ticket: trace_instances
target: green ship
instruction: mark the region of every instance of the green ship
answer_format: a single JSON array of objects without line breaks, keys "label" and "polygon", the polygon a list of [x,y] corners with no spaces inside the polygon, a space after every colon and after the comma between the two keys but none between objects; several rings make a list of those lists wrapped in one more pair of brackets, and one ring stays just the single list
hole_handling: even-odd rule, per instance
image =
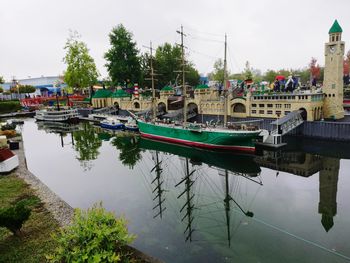
[{"label": "green ship", "polygon": [[146,138],[184,145],[186,146],[203,148],[208,149],[213,149],[228,150],[248,152],[255,152],[255,146],[254,141],[262,131],[256,127],[243,124],[232,124],[228,125],[227,120],[227,91],[226,50],[226,44],[227,42],[225,34],[225,48],[224,71],[224,93],[225,103],[224,107],[225,111],[224,123],[224,127],[220,128],[216,127],[211,127],[207,125],[202,125],[191,123],[187,123],[187,106],[186,101],[187,93],[186,89],[184,52],[183,37],[184,36],[182,26],[181,29],[181,38],[182,60],[182,91],[184,103],[183,115],[183,123],[180,125],[175,125],[175,123],[156,122],[156,111],[154,103],[155,100],[154,75],[152,60],[152,47],[150,58],[153,100],[152,99],[153,116],[153,120],[148,122],[144,120],[138,119],[138,125],[141,136]]},{"label": "green ship", "polygon": [[157,140],[189,146],[210,149],[231,150],[236,151],[251,152],[251,153],[255,152],[255,148],[254,141],[262,130],[257,129],[251,131],[247,130],[235,130],[227,128],[219,128],[203,127],[199,125],[195,125],[190,123],[186,125],[182,125],[178,126],[153,122],[149,122],[138,120],[139,129],[142,137]]}]

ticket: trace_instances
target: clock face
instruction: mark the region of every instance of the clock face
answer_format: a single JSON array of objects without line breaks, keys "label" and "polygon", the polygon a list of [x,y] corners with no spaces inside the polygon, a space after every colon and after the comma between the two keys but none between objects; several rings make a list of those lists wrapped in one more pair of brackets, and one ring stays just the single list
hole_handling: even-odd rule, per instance
[{"label": "clock face", "polygon": [[329,49],[330,53],[334,53],[336,50],[336,46],[334,45],[330,46]]}]

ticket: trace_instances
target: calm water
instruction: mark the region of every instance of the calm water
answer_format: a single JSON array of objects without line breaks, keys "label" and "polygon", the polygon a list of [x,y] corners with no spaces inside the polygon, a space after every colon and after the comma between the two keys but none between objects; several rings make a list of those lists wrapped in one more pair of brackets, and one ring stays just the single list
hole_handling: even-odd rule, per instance
[{"label": "calm water", "polygon": [[118,215],[124,215],[129,221],[129,230],[138,236],[133,246],[167,262],[350,262],[350,198],[349,151],[347,145],[322,143],[317,141],[293,140],[286,151],[277,153],[265,152],[253,157],[207,152],[144,140],[126,133],[111,133],[88,124],[70,127],[54,127],[28,120],[23,127],[24,145],[29,169],[63,199],[73,207],[87,208],[101,200],[104,206]]}]

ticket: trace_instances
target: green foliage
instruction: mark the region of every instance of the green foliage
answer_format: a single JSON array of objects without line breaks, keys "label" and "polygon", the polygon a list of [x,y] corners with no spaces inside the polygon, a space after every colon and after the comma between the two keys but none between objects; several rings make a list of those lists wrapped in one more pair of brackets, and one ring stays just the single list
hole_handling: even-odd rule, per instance
[{"label": "green foliage", "polygon": [[0,93],[3,93],[4,91],[3,87],[1,85],[0,87]]},{"label": "green foliage", "polygon": [[217,81],[221,83],[223,83],[224,77],[224,63],[222,59],[218,59],[214,64],[214,70],[211,74],[210,72],[210,79]]},{"label": "green foliage", "polygon": [[79,209],[75,209],[75,215],[72,224],[62,229],[58,235],[54,235],[54,238],[59,244],[54,254],[46,257],[51,262],[128,262],[128,255],[122,252],[126,245],[130,244],[134,240],[134,236],[129,234],[127,228],[127,221],[123,218],[116,218],[112,212],[107,212],[101,205],[95,205],[90,209],[83,211]]},{"label": "green foliage", "polygon": [[13,93],[18,93],[18,87],[19,89],[19,93],[23,94],[24,93],[31,93],[35,92],[36,88],[34,86],[28,85],[21,85],[17,87],[15,86],[10,88],[10,92]]},{"label": "green foliage", "polygon": [[[169,82],[173,83],[177,83],[178,85],[182,85],[182,76],[180,71],[182,70],[182,60],[181,47],[176,45],[172,46],[170,43],[166,43],[161,46],[159,46],[156,50],[154,67],[156,71],[159,76],[157,76],[158,81],[157,84],[158,90],[169,84]],[[185,80],[189,85],[194,86],[199,83],[199,75],[198,71],[194,67],[194,66],[191,62],[187,62],[185,68]]]},{"label": "green foliage", "polygon": [[0,84],[3,84],[5,81],[3,77],[4,76],[0,76]]},{"label": "green foliage", "polygon": [[0,113],[5,113],[14,112],[20,110],[22,108],[19,101],[1,101],[0,104]]},{"label": "green foliage", "polygon": [[78,39],[80,38],[77,32],[72,33],[68,39],[64,48],[66,50],[66,54],[63,60],[66,65],[67,63],[67,68],[64,74],[64,80],[68,86],[78,88],[83,88],[88,87],[96,83],[99,75],[93,58],[89,55],[89,51],[86,44]]},{"label": "green foliage", "polygon": [[92,160],[96,159],[99,153],[98,150],[102,143],[101,141],[96,134],[94,128],[91,124],[87,123],[83,123],[83,129],[78,131],[73,134],[75,142],[75,150],[78,151],[79,155],[78,160],[82,162],[82,164],[86,169],[86,161]]},{"label": "green foliage", "polygon": [[246,61],[245,70],[244,68],[244,73],[245,79],[253,79],[252,67],[251,69],[249,61]]},{"label": "green foliage", "polygon": [[20,85],[19,88],[19,93],[32,93],[36,91],[36,88],[34,86],[28,85]]},{"label": "green foliage", "polygon": [[114,27],[109,35],[111,48],[104,55],[107,62],[105,65],[112,81],[113,85],[128,83],[135,83],[140,81],[141,75],[141,70],[140,59],[138,55],[139,51],[136,47],[136,43],[132,39],[132,33],[126,30],[126,29],[121,23],[116,27]]},{"label": "green foliage", "polygon": [[135,165],[142,157],[140,153],[141,153],[141,151],[138,145],[138,137],[134,135],[130,134],[125,135],[121,134],[115,137],[114,137],[112,141],[112,145],[116,146],[120,151],[119,158],[122,163],[132,169]]},{"label": "green foliage", "polygon": [[31,198],[29,199],[24,199],[17,202],[17,203],[6,208],[0,208],[0,227],[5,227],[9,230],[15,235],[20,235],[20,231],[22,227],[22,226],[28,219],[31,213],[31,209],[30,206],[34,205],[39,202],[37,198]]}]

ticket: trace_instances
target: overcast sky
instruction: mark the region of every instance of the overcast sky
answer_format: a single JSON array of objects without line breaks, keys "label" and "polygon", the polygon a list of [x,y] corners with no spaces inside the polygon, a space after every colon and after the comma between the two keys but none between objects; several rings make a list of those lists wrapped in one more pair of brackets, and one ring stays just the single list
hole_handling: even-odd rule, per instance
[{"label": "overcast sky", "polygon": [[180,39],[176,32],[182,24],[187,35],[185,41],[189,58],[201,73],[211,72],[215,60],[224,56],[224,33],[228,34],[228,67],[231,72],[239,72],[243,70],[246,61],[249,61],[252,67],[265,71],[269,69],[280,69],[301,68],[307,65],[312,57],[316,57],[321,65],[324,65],[323,45],[328,39],[328,31],[334,20],[338,20],[343,29],[343,40],[350,44],[350,0],[344,0],[210,0],[193,1],[178,0],[174,1],[160,0],[137,1],[105,0],[0,0],[0,74],[9,80],[14,76],[18,79],[32,77],[46,76],[62,74],[65,68],[62,59],[65,53],[63,48],[69,33],[69,29],[77,30],[82,36],[82,40],[86,43],[102,77],[107,77],[103,55],[110,48],[108,35],[112,28],[121,23],[132,33],[141,52],[147,51],[142,47],[152,41],[155,46],[168,42],[179,43]]}]

